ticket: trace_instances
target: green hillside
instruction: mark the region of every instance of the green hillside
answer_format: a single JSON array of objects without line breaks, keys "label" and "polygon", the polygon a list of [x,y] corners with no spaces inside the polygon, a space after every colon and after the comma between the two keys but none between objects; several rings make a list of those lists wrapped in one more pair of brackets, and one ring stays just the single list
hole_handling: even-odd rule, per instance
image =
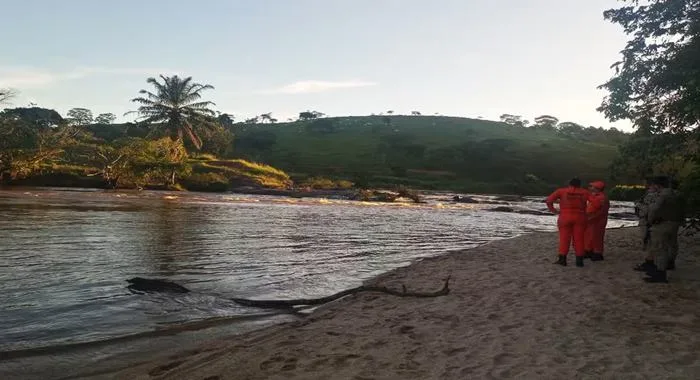
[{"label": "green hillside", "polygon": [[579,176],[585,180],[596,178],[608,179],[610,165],[618,153],[618,146],[627,139],[627,135],[619,131],[596,128],[584,128],[572,123],[561,123],[558,128],[537,126],[527,128],[498,122],[452,117],[430,116],[370,116],[329,118],[274,124],[236,124],[231,128],[235,136],[233,155],[278,167],[289,173],[296,182],[310,176],[321,176],[350,180],[371,186],[402,185],[426,189],[447,189],[476,192],[541,193],[565,182],[573,176]]}]

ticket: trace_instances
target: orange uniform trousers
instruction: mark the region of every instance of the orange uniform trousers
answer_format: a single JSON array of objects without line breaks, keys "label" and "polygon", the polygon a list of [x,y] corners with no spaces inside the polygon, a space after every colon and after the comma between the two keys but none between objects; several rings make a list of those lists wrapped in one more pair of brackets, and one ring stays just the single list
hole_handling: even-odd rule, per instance
[{"label": "orange uniform trousers", "polygon": [[607,217],[599,217],[587,222],[585,233],[585,251],[599,254],[603,254],[604,250],[604,238],[608,220]]},{"label": "orange uniform trousers", "polygon": [[587,226],[585,213],[581,212],[561,212],[558,218],[557,224],[559,232],[559,254],[564,256],[568,255],[569,249],[573,241],[574,250],[577,257],[581,257],[585,255],[585,238],[586,226]]}]

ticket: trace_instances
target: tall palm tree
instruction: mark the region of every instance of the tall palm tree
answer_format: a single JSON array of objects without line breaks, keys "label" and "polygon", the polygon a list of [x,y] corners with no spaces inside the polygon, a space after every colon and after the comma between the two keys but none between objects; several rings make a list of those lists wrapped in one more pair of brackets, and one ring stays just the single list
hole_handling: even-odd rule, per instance
[{"label": "tall palm tree", "polygon": [[149,124],[156,124],[160,130],[166,133],[175,141],[182,141],[185,134],[197,149],[201,149],[202,141],[194,129],[214,125],[216,113],[208,108],[215,103],[208,101],[200,101],[202,91],[215,87],[192,82],[192,77],[181,78],[176,75],[169,77],[160,74],[163,83],[152,77],[147,79],[147,83],[152,84],[155,88],[155,93],[143,89],[138,92],[146,96],[135,98],[131,101],[140,104],[138,110],[127,113],[137,113],[140,117],[140,121]]}]

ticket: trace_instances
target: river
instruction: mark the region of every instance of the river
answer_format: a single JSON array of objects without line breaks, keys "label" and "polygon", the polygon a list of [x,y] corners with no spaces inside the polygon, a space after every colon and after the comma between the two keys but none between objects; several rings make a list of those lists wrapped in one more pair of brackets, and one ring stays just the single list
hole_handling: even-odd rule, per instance
[{"label": "river", "polygon": [[[0,338],[0,375],[4,360],[6,371],[17,371],[7,363],[64,348],[112,340],[203,323],[228,320],[226,333],[242,331],[263,322],[277,323],[276,316],[264,316],[267,311],[237,306],[225,297],[271,298],[321,297],[352,287],[373,276],[421,258],[473,247],[495,239],[510,238],[530,231],[554,231],[555,217],[484,211],[493,205],[453,203],[450,194],[430,194],[425,204],[385,204],[337,200],[233,194],[104,191],[73,189],[0,189]],[[139,295],[128,292],[125,280],[134,276],[166,278],[194,290],[186,295]],[[544,211],[541,199],[533,198],[516,206]],[[633,224],[629,221],[611,220],[610,227]],[[629,208],[629,204],[616,203],[617,208]],[[63,365],[70,365],[70,359],[61,360]]]}]

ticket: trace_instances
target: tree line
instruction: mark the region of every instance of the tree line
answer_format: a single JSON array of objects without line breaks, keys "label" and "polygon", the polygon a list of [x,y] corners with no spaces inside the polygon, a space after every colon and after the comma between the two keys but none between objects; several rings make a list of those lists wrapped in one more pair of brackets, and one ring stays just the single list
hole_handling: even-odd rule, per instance
[{"label": "tree line", "polygon": [[621,150],[621,156],[614,166],[615,173],[620,176],[634,176],[641,178],[652,175],[669,175],[679,180],[681,189],[687,198],[690,214],[694,215],[693,225],[697,226],[700,209],[700,114],[700,32],[700,2],[696,0],[652,0],[642,3],[632,0],[626,0],[625,6],[604,11],[604,18],[612,23],[619,25],[630,38],[621,53],[621,59],[613,64],[615,74],[601,86],[607,93],[598,109],[611,121],[628,120],[634,122],[635,132]]}]

